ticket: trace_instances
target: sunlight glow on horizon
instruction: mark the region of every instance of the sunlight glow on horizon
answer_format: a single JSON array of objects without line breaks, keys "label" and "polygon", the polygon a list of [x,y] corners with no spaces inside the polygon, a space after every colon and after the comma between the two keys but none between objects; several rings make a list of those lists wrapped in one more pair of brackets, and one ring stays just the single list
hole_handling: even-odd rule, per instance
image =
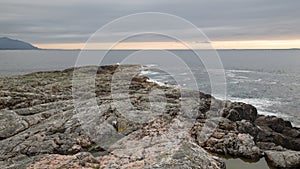
[{"label": "sunlight glow on horizon", "polygon": [[[190,43],[192,49],[213,49],[211,48],[218,49],[283,49],[300,48],[300,40],[256,40],[242,41],[235,40],[237,41],[213,41],[209,43],[198,43],[194,42]],[[152,50],[160,50],[166,49],[164,50],[181,49],[190,49],[182,43],[176,42],[123,42],[115,45],[112,49],[117,50],[138,50],[142,49],[147,50],[147,49]],[[36,46],[43,49],[74,49],[97,50],[106,50],[111,48],[115,43],[90,43],[87,45],[84,43],[49,43],[47,44],[33,44]]]}]

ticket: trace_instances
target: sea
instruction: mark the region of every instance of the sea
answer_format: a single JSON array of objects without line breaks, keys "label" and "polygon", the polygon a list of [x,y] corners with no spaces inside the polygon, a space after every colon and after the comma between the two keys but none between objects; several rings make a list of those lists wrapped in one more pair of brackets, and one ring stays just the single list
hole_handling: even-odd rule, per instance
[{"label": "sea", "polygon": [[145,67],[141,74],[163,85],[177,85],[184,88],[197,89],[206,93],[212,94],[217,98],[226,98],[227,100],[243,102],[256,106],[259,114],[268,115],[274,115],[282,118],[291,121],[294,126],[300,127],[300,50],[294,49],[288,50],[229,50],[207,51],[178,50],[162,51],[147,50],[139,51],[130,50],[96,51],[64,50],[0,50],[0,77],[12,76],[17,75],[40,71],[44,71],[61,70],[75,66],[94,65],[121,64],[141,64]]}]

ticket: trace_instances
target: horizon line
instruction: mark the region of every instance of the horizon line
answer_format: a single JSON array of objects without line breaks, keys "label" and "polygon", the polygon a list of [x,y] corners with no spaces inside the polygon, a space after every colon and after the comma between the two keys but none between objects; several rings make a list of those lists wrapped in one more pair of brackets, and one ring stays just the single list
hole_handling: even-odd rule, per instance
[{"label": "horizon line", "polygon": [[[130,51],[147,50],[151,50],[155,51],[156,50],[163,50],[178,51],[195,50],[218,50],[216,51],[225,50],[300,50],[300,48],[260,48],[256,49],[252,48],[234,49],[235,48],[231,49],[63,49],[57,48],[49,49],[40,48],[36,49],[25,49],[28,50],[55,50],[60,51],[58,50],[65,51],[110,51],[108,50],[115,51]],[[17,49],[0,49],[3,50],[19,50]]]},{"label": "horizon line", "polygon": [[40,49],[73,50],[182,50],[201,49],[205,49],[228,50],[234,50],[265,49],[300,49],[300,39],[298,40],[250,40],[228,41],[222,41],[200,42],[189,42],[185,44],[180,42],[129,42],[115,43],[111,42],[97,43],[38,43],[32,44]]}]

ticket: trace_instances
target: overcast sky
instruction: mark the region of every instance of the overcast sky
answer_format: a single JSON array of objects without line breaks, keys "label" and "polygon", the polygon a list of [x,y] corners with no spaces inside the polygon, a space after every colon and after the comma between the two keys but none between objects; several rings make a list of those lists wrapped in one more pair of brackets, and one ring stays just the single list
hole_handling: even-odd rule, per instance
[{"label": "overcast sky", "polygon": [[0,36],[5,36],[24,40],[33,43],[83,43],[97,30],[109,22],[122,16],[139,12],[161,12],[173,14],[186,19],[191,22],[204,31],[211,40],[247,40],[300,39],[300,1],[294,0],[193,0],[126,0],[122,0],[118,1],[114,0],[63,0],[53,0],[49,1],[33,0],[0,0]]}]

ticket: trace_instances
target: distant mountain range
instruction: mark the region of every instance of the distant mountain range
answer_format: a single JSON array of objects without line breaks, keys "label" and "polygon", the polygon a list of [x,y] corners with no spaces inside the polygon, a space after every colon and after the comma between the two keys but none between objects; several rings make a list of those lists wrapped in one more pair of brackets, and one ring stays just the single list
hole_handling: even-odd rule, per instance
[{"label": "distant mountain range", "polygon": [[0,50],[35,50],[40,49],[34,46],[29,43],[18,40],[11,39],[6,37],[2,37],[1,39],[0,37]]}]

